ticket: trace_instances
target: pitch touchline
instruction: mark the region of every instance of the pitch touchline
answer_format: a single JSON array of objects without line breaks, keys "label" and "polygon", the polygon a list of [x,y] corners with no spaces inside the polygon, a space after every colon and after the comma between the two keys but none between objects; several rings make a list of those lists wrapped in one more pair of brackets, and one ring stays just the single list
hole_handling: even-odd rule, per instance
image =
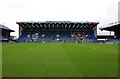
[{"label": "pitch touchline", "polygon": [[9,64],[118,64],[116,63],[6,63]]}]

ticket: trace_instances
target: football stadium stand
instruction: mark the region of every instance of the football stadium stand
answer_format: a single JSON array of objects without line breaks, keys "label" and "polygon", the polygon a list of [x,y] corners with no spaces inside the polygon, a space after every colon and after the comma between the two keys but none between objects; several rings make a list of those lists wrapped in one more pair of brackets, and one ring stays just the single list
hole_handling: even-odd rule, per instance
[{"label": "football stadium stand", "polygon": [[19,26],[19,37],[18,42],[78,42],[76,43],[81,42],[98,42],[96,36],[97,38],[97,25],[100,23],[96,22],[79,22],[63,21],[47,21],[43,22],[16,22]]},{"label": "football stadium stand", "polygon": [[10,35],[11,32],[15,32],[16,31],[12,30],[9,28],[1,24],[0,25],[0,43],[9,42],[11,40]]},{"label": "football stadium stand", "polygon": [[110,26],[104,28],[100,28],[100,30],[102,30],[113,31],[114,33],[114,37],[108,38],[107,39],[106,43],[119,44],[120,44],[120,22],[118,22],[110,24]]}]

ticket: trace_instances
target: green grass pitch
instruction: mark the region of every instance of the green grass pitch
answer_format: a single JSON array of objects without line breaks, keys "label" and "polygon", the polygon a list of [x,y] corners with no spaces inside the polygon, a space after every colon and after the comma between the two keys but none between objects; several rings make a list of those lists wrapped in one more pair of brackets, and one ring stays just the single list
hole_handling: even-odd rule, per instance
[{"label": "green grass pitch", "polygon": [[59,43],[13,43],[9,44],[3,44],[2,47],[2,63],[3,61],[2,70],[3,70],[2,73],[3,77],[117,77],[118,75],[118,45],[112,44],[101,44],[83,43]]},{"label": "green grass pitch", "polygon": [[2,78],[2,44],[0,44],[0,78]]}]

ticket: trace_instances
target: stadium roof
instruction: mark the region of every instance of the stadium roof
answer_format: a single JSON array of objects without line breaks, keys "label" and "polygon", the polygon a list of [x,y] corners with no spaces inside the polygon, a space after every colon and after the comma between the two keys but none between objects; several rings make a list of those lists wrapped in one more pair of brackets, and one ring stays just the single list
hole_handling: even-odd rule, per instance
[{"label": "stadium roof", "polygon": [[41,28],[39,29],[45,28],[43,29],[48,28],[58,28],[56,29],[65,28],[66,30],[66,28],[70,29],[68,28],[73,29],[87,28],[91,28],[95,27],[100,23],[96,22],[78,22],[64,21],[46,21],[44,22],[16,22],[18,25],[24,28]]},{"label": "stadium roof", "polygon": [[5,26],[0,24],[0,29],[4,29],[10,31],[10,32],[14,32],[16,31],[12,30],[9,28]]},{"label": "stadium roof", "polygon": [[120,21],[118,24],[117,22],[115,23],[108,24],[110,25],[108,27],[100,28],[100,30],[104,30],[111,31],[120,31]]}]

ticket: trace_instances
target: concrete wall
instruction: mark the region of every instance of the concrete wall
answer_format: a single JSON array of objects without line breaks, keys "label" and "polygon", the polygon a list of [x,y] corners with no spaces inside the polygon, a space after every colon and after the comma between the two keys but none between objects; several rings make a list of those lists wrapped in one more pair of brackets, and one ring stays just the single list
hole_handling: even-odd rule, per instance
[{"label": "concrete wall", "polygon": [[93,28],[95,37],[97,37],[97,26]]},{"label": "concrete wall", "polygon": [[[2,75],[2,44],[0,44],[0,79],[1,79]],[[0,35],[2,35],[2,29],[0,29]]]},{"label": "concrete wall", "polygon": [[19,34],[18,38],[22,35],[22,31],[23,29],[20,25],[19,28]]}]

